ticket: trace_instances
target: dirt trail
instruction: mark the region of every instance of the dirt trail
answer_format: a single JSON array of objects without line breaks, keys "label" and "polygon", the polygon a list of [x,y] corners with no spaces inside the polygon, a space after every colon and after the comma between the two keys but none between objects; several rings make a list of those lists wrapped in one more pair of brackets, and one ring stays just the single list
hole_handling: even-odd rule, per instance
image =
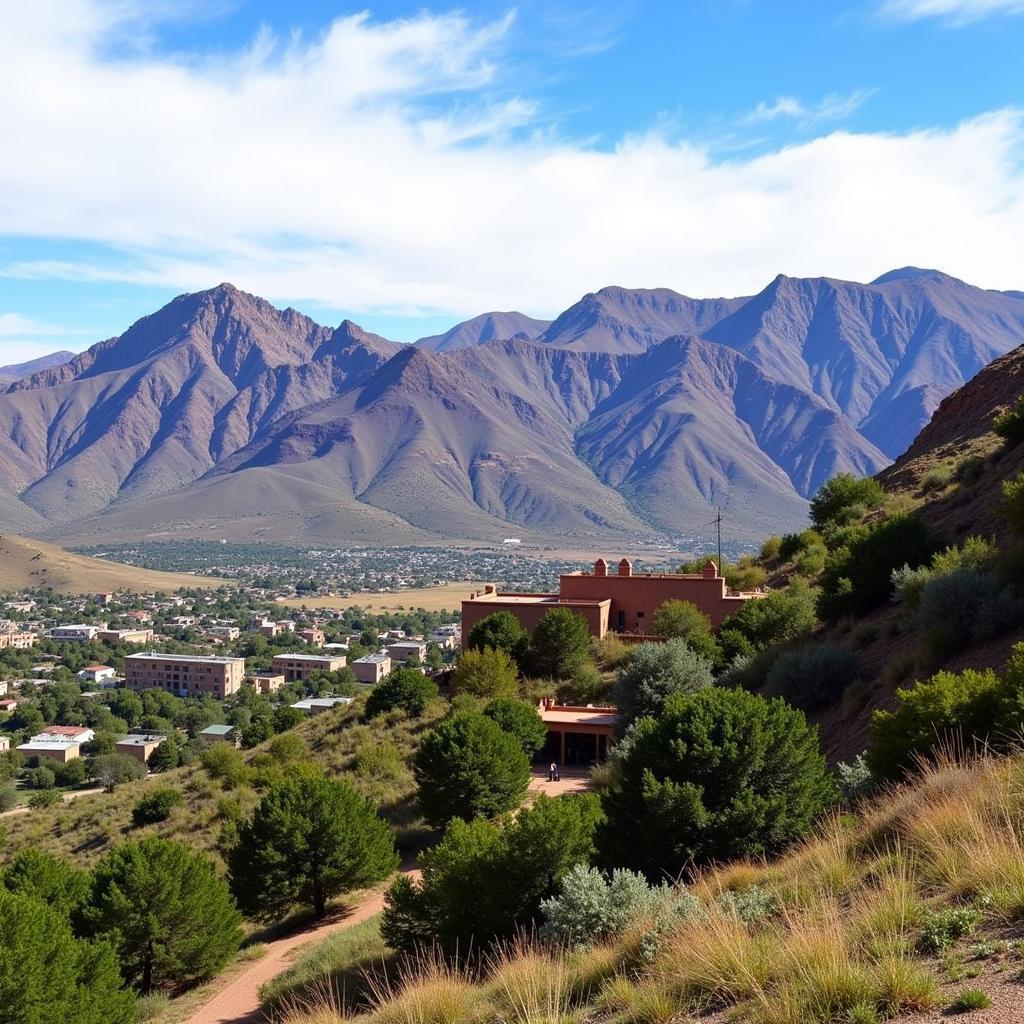
[{"label": "dirt trail", "polygon": [[[101,793],[105,790],[101,788],[92,788],[88,789],[72,791],[62,794],[62,799],[64,803],[69,803],[81,797]],[[32,809],[29,806],[23,805],[8,811],[0,813],[0,818],[27,813]]]}]

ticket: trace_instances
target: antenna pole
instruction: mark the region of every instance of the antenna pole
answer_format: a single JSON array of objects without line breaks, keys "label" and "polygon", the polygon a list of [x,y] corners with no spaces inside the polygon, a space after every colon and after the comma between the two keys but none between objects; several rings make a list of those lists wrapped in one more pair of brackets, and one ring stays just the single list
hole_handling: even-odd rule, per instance
[{"label": "antenna pole", "polygon": [[718,556],[718,564],[719,572],[724,574],[724,571],[722,563],[722,530],[721,532],[722,518],[721,509],[719,506],[718,513],[716,520],[717,528]]}]

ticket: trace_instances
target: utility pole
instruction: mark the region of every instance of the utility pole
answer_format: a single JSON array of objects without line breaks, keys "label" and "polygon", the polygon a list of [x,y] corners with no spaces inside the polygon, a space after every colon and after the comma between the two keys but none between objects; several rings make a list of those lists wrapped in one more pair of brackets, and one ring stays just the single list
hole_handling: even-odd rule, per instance
[{"label": "utility pole", "polygon": [[722,560],[722,524],[723,518],[721,512],[721,508],[719,507],[717,517],[715,521],[717,528],[717,538],[718,566],[719,572],[724,575]]}]

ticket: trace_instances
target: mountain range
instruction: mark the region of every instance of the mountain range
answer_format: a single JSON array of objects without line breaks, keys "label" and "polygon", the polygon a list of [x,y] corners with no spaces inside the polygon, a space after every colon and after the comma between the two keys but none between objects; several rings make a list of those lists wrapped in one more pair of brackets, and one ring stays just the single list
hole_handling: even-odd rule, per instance
[{"label": "mountain range", "polygon": [[75,352],[60,350],[25,362],[0,366],[0,385],[6,385],[43,370],[56,367],[71,360],[75,357]]},{"label": "mountain range", "polygon": [[678,540],[705,533],[705,523],[722,507],[730,538],[747,540],[804,523],[807,497],[837,470],[874,474],[907,448],[941,400],[994,359],[1024,342],[1024,295],[980,289],[936,271],[904,268],[867,283],[780,276],[752,297],[693,299],[667,289],[605,288],[585,296],[550,322],[514,312],[488,313],[408,346],[390,341],[346,321],[334,329],[226,285],[175,299],[119,336],[12,381],[0,394],[0,528],[69,540],[197,535],[341,543],[414,543],[444,538],[493,539],[511,534],[544,541],[619,539]]}]

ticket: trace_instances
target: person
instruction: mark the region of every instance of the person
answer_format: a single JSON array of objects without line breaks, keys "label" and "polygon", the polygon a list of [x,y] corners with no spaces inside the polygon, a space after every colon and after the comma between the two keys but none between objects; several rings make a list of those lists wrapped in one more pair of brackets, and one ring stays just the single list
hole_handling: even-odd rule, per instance
[{"label": "person", "polygon": [[549,781],[553,782],[560,781],[560,773],[558,764],[555,762],[551,762],[549,769]]}]

